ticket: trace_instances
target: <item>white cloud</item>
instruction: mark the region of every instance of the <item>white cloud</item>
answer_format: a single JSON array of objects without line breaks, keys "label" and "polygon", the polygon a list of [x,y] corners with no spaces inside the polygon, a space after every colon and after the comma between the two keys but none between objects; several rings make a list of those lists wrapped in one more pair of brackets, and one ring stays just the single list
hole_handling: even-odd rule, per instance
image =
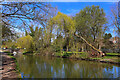
[{"label": "white cloud", "polygon": [[80,10],[76,9],[67,9],[66,11],[68,12],[66,14],[70,16],[72,15],[76,15],[74,14],[79,13]]},{"label": "white cloud", "polygon": [[75,13],[80,11],[81,10],[73,9],[67,9],[68,13],[69,12]]}]

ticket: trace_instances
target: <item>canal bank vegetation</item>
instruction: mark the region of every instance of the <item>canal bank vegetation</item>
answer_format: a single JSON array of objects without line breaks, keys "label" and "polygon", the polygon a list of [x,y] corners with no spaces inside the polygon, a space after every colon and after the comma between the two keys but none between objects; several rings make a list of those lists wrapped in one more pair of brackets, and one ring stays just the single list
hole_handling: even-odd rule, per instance
[{"label": "canal bank vegetation", "polygon": [[[10,50],[20,52],[26,54],[32,53],[36,55],[44,55],[56,56],[73,58],[88,59],[95,59],[99,60],[111,61],[114,59],[116,59],[112,62],[118,62],[117,59],[120,53],[119,36],[113,37],[110,33],[106,33],[106,32],[109,27],[108,20],[105,13],[103,9],[98,6],[87,6],[74,16],[69,16],[63,13],[58,11],[57,8],[55,8],[46,3],[30,3],[24,2],[26,3],[8,3],[16,6],[12,7],[14,6],[9,5],[7,6],[11,6],[10,12],[9,14],[4,11],[3,12],[3,17],[5,17],[10,18],[9,23],[3,18],[4,23],[2,26],[2,34],[6,34],[7,35],[3,35],[2,47],[9,48]],[[16,32],[12,32],[11,27],[15,29],[20,29],[22,33]],[[18,23],[12,21],[17,19],[19,22],[20,21],[18,26],[13,25]],[[8,7],[4,5],[3,5],[6,11]],[[15,7],[19,9],[17,10],[11,10]],[[118,54],[118,56],[109,56],[108,58],[108,55],[115,55]],[[116,32],[117,33],[119,33],[119,29],[118,27]],[[18,4],[22,4],[19,7]],[[23,6],[23,9],[19,8]],[[112,24],[113,26],[116,24]],[[24,7],[27,6],[29,7]]]}]

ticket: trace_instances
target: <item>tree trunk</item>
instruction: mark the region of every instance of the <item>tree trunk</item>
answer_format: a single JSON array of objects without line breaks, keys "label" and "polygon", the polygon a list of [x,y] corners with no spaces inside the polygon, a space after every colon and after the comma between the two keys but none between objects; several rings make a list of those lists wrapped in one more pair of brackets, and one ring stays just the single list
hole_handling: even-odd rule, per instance
[{"label": "tree trunk", "polygon": [[87,43],[85,44],[87,44],[92,48],[97,51],[101,54],[102,54],[102,51],[96,48],[83,38],[83,37],[76,34],[74,34],[78,37],[79,37]]},{"label": "tree trunk", "polygon": [[101,50],[101,44],[99,44],[99,50]]},{"label": "tree trunk", "polygon": [[82,46],[82,52],[84,52],[84,46]]},{"label": "tree trunk", "polygon": [[66,51],[68,52],[68,44],[67,47]]}]

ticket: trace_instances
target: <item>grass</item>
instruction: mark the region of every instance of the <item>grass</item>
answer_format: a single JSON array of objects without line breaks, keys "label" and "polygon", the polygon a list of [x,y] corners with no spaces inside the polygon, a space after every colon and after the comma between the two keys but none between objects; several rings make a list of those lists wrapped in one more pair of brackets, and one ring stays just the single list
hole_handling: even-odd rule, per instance
[{"label": "grass", "polygon": [[[113,59],[113,58],[117,58],[113,56],[104,56],[103,58],[105,58],[105,59]],[[118,57],[117,57],[118,58]]]},{"label": "grass", "polygon": [[8,52],[7,54],[10,56],[12,56],[12,53]]},{"label": "grass", "polygon": [[79,57],[82,58],[88,58],[88,53],[83,53],[85,54],[80,54]]},{"label": "grass", "polygon": [[8,54],[11,58],[15,60],[16,65],[16,69],[19,73],[20,71],[20,70],[17,60],[14,56],[11,56],[12,53],[8,53]]},{"label": "grass", "polygon": [[28,52],[24,51],[23,54],[24,55],[29,54],[33,54],[33,52]]},{"label": "grass", "polygon": [[55,55],[56,56],[63,56],[60,52],[56,52]]},{"label": "grass", "polygon": [[[57,52],[56,51],[55,56],[60,56],[69,57],[73,54],[71,53],[75,53],[77,56],[78,58],[78,55],[82,57],[86,57],[86,56],[85,52],[77,52],[73,51],[75,52],[67,51],[69,52],[64,51],[61,53],[62,52]],[[80,54],[77,54],[78,53]]]},{"label": "grass", "polygon": [[19,76],[17,77],[20,78],[21,78],[19,65],[15,57],[11,56],[11,58],[15,59],[15,63],[16,65],[15,69]]},{"label": "grass", "polygon": [[107,56],[112,55],[120,55],[120,53],[106,53],[106,55],[109,55]]},{"label": "grass", "polygon": [[[118,57],[116,55],[119,55],[119,53],[106,53],[107,55],[103,57],[98,57],[92,58],[94,57],[89,57],[89,54],[85,52],[73,52],[67,51],[69,52],[63,51],[62,54],[60,52],[56,52],[56,54],[54,55],[59,56],[71,57],[78,58],[84,58],[85,59],[86,58],[99,60],[108,61],[116,62],[120,61],[120,59],[118,59]],[[71,54],[74,53],[75,53],[75,54]],[[81,53],[79,54],[76,53]],[[113,56],[108,56],[111,55]],[[115,56],[114,56],[114,55],[115,55]]]},{"label": "grass", "polygon": [[74,52],[68,51],[69,52],[63,51],[63,53],[69,53],[67,54],[72,53],[86,53],[84,52],[80,52],[72,51]]},{"label": "grass", "polygon": [[95,58],[91,58],[89,59],[94,59],[106,61],[119,62],[120,62],[120,59],[118,57],[114,56],[105,56],[103,57]]},{"label": "grass", "polygon": [[4,53],[10,53],[10,51],[4,51]]}]

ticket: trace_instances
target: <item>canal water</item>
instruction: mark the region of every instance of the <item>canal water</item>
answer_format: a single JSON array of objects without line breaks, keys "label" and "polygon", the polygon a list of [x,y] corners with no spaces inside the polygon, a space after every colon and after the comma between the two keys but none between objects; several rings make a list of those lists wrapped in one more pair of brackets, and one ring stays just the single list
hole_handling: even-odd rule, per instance
[{"label": "canal water", "polygon": [[120,75],[120,66],[115,65],[106,63],[102,63],[90,61],[77,60],[62,58],[53,57],[37,56],[33,55],[35,56],[29,55],[20,55],[22,56],[18,56],[17,59],[20,69],[21,77],[24,78],[118,78]]}]

